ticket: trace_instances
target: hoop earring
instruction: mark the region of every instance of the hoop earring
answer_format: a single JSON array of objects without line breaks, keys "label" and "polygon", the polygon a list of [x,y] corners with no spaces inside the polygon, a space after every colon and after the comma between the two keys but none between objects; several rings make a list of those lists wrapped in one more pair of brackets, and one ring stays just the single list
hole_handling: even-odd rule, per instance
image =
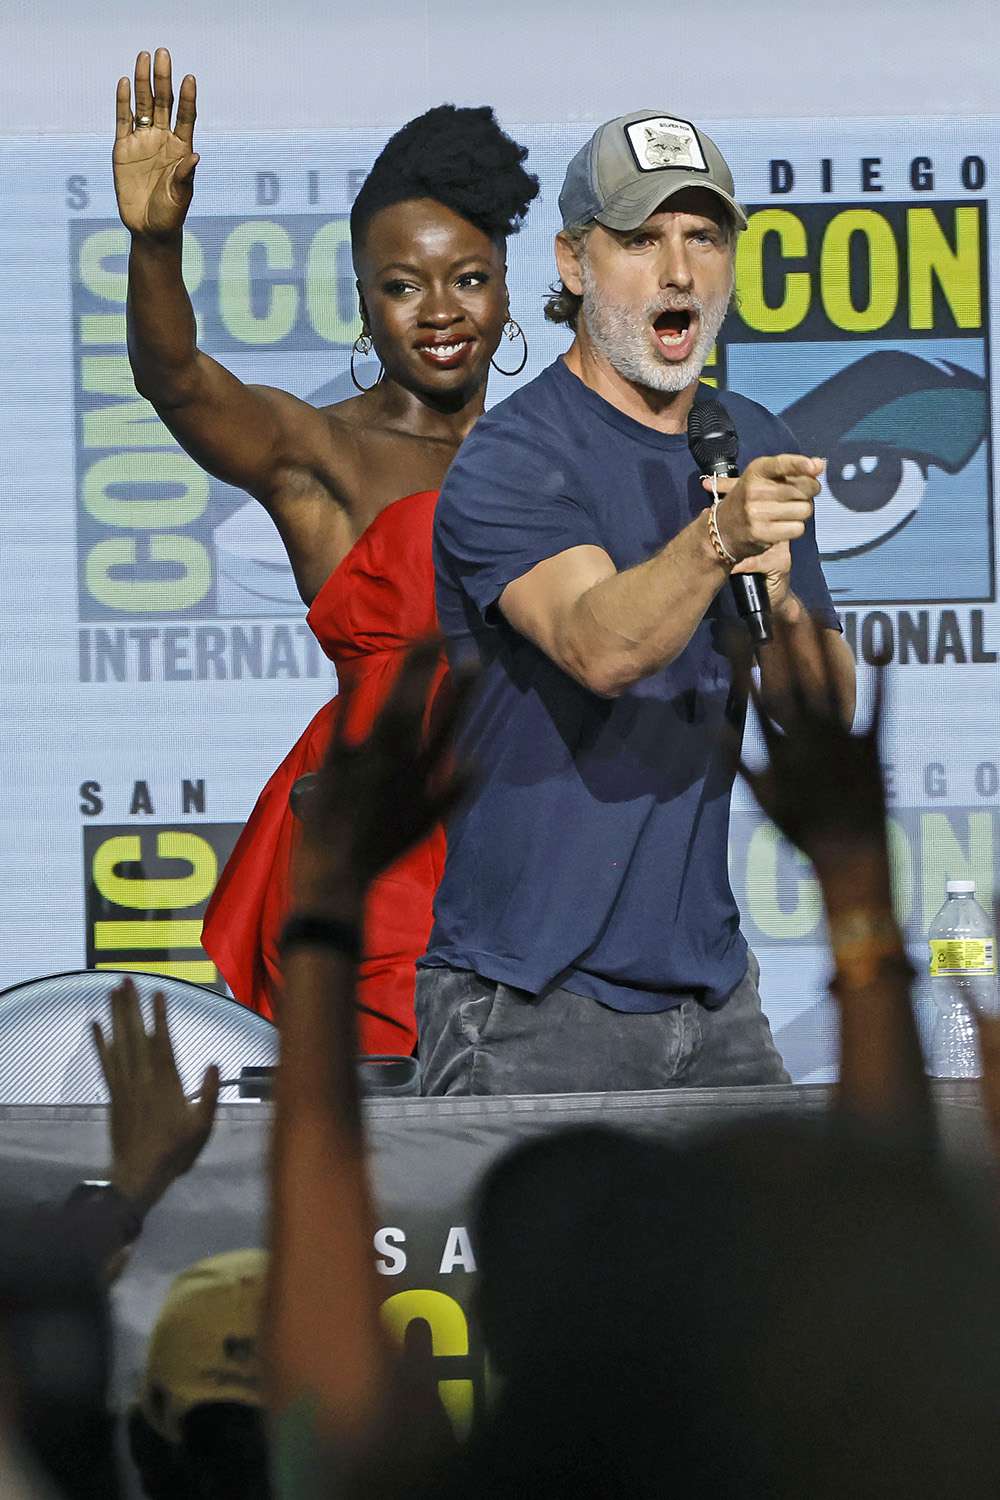
[{"label": "hoop earring", "polygon": [[510,316],[504,326],[503,332],[510,341],[515,341],[519,336],[523,344],[523,353],[519,364],[513,369],[504,369],[496,364],[495,357],[491,357],[491,366],[499,373],[505,376],[513,377],[521,373],[526,365],[528,357],[528,347],[526,337],[521,326]]},{"label": "hoop earring", "polygon": [[365,386],[358,380],[355,368],[355,359],[357,355],[367,356],[372,350],[373,342],[369,334],[362,331],[352,346],[350,358],[350,375],[355,388],[362,393],[372,389],[380,382],[384,375],[384,368],[380,360],[379,372],[374,382],[369,386]]}]

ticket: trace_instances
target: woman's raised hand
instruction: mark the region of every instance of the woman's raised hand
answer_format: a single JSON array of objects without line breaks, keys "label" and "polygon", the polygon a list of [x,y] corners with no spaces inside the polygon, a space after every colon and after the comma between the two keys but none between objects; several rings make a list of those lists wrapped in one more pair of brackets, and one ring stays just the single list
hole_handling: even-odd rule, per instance
[{"label": "woman's raised hand", "polygon": [[191,74],[182,79],[173,129],[171,123],[174,102],[170,54],[165,48],[157,48],[152,66],[149,52],[139,53],[135,64],[134,119],[129,78],[119,79],[116,98],[116,137],[113,154],[114,179],[120,217],[131,234],[157,239],[167,239],[180,232],[193,195],[194,172],[199,158],[192,148],[196,113],[196,80]]}]

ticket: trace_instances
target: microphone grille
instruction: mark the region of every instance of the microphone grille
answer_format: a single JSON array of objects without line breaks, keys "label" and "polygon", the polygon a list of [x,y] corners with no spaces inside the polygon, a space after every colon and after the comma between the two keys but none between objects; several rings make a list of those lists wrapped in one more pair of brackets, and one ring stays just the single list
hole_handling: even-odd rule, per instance
[{"label": "microphone grille", "polygon": [[716,400],[694,401],[688,416],[688,434],[689,448],[702,473],[710,473],[719,461],[734,465],[738,456],[739,439],[732,420],[722,403]]}]

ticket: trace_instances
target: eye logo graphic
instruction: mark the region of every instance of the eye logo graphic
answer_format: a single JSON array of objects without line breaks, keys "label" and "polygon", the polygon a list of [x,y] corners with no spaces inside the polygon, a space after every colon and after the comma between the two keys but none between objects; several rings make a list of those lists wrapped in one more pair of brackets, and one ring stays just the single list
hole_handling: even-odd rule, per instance
[{"label": "eye logo graphic", "polygon": [[[989,508],[982,450],[989,433],[988,387],[983,376],[949,359],[932,360],[902,350],[881,350],[851,362],[785,408],[782,414],[804,452],[826,455],[827,465],[815,506],[817,543],[835,599],[859,601],[862,593],[873,593],[871,569],[883,563],[879,602],[940,599],[953,581],[946,576],[936,590],[927,569],[936,556],[942,567],[960,549],[976,551],[988,565],[990,546]],[[864,580],[857,568],[864,558]]]},{"label": "eye logo graphic", "polygon": [[964,469],[987,435],[986,381],[972,372],[947,360],[937,364],[906,352],[884,351],[867,355],[822,383],[781,413],[806,451],[827,454],[827,467],[816,503],[817,540],[822,558],[832,560],[860,554],[884,544],[916,518],[932,465],[952,476]]}]

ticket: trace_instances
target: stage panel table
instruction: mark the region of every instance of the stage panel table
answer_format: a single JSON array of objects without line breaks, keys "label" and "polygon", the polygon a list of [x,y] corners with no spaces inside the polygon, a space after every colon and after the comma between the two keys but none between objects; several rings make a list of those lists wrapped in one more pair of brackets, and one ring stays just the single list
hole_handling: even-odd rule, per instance
[{"label": "stage panel table", "polygon": [[[831,1087],[794,1085],[759,1088],[483,1098],[370,1100],[365,1107],[378,1211],[378,1233],[372,1250],[383,1276],[386,1299],[402,1297],[394,1306],[397,1317],[424,1316],[441,1342],[443,1379],[468,1383],[466,1406],[481,1398],[482,1358],[471,1305],[475,1277],[469,1233],[476,1187],[488,1163],[516,1142],[566,1125],[603,1124],[675,1141],[692,1132],[765,1115],[816,1117],[831,1108]],[[222,1104],[213,1137],[196,1168],[177,1183],[151,1217],[113,1294],[118,1337],[115,1400],[125,1406],[135,1390],[147,1335],[172,1277],[195,1259],[224,1250],[262,1244],[265,1230],[265,1180],[271,1113],[269,1103]],[[0,1106],[0,1199],[5,1207],[58,1201],[79,1178],[105,1175],[108,1166],[105,1106]],[[974,1165],[985,1153],[985,1124],[977,1083],[950,1081],[932,1085],[943,1138],[949,1155]]]}]

